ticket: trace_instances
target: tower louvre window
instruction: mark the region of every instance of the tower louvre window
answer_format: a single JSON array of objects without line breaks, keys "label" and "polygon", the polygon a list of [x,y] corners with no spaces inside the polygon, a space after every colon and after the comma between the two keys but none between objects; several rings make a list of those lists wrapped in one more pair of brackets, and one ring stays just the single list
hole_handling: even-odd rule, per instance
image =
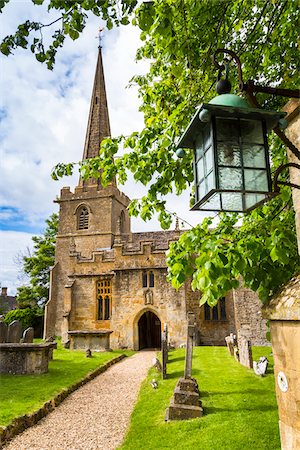
[{"label": "tower louvre window", "polygon": [[87,207],[84,206],[80,208],[78,212],[78,228],[79,230],[88,229],[89,227],[89,212],[87,208]]},{"label": "tower louvre window", "polygon": [[97,282],[97,320],[110,320],[111,316],[112,291],[112,289],[111,280],[101,280]]}]

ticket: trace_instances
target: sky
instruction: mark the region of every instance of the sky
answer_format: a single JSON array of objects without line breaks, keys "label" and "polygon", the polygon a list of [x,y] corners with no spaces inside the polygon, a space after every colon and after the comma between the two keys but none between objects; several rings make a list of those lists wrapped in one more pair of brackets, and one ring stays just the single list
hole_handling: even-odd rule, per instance
[{"label": "sky", "polygon": [[[93,16],[89,18],[87,26],[79,40],[66,39],[64,47],[58,53],[54,70],[50,72],[45,65],[36,61],[30,50],[17,50],[8,57],[0,54],[0,167],[1,172],[0,195],[0,284],[8,288],[8,295],[14,295],[18,286],[25,284],[19,257],[32,249],[32,236],[43,232],[45,221],[53,212],[58,212],[57,204],[53,202],[63,186],[75,187],[78,181],[78,174],[56,181],[50,178],[51,169],[59,162],[80,161],[82,156],[98,50],[98,30],[102,25],[98,18]],[[147,73],[149,62],[135,62],[135,52],[140,45],[138,29],[130,25],[104,32],[102,48],[104,70],[112,136],[121,134],[128,135],[132,132],[141,130],[143,126],[143,116],[138,110],[140,104],[136,87],[127,88],[132,75]],[[0,39],[16,30],[17,25],[28,18],[47,24],[57,17],[54,13],[48,14],[45,7],[34,6],[29,0],[11,0],[0,17]],[[200,212],[189,212],[189,192],[181,197],[169,196],[167,209],[192,225],[198,224],[203,216]],[[131,180],[119,188],[132,199],[144,195],[147,189]],[[132,218],[132,231],[160,230],[160,226],[156,219],[146,223],[141,220]]]}]

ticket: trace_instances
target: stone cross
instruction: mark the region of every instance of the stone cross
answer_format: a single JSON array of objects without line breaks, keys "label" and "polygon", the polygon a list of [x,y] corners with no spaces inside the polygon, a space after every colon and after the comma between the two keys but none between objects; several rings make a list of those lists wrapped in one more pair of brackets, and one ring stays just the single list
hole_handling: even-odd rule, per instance
[{"label": "stone cross", "polygon": [[7,339],[7,327],[6,323],[2,322],[0,322],[0,343],[6,343]]},{"label": "stone cross", "polygon": [[192,376],[192,366],[193,346],[193,342],[195,334],[195,314],[190,312],[187,314],[188,318],[188,324],[187,337],[186,354],[185,363],[184,378],[189,380]]},{"label": "stone cross", "polygon": [[7,342],[12,343],[20,343],[20,339],[22,338],[22,327],[21,323],[17,320],[15,320],[9,324],[8,329],[8,333]]}]

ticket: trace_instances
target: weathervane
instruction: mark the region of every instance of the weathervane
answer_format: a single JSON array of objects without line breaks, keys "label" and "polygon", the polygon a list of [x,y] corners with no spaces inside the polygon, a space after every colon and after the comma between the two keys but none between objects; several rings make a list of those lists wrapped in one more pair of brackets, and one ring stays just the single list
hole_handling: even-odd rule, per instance
[{"label": "weathervane", "polygon": [[104,27],[101,28],[101,26],[98,31],[98,36],[95,37],[98,39],[99,43],[98,48],[102,48],[102,42],[103,34],[102,34],[104,30]]}]

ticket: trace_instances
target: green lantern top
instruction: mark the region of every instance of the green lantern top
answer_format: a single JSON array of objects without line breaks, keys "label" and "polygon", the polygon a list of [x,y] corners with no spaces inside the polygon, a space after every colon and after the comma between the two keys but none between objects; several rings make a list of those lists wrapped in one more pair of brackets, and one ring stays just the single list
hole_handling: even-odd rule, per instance
[{"label": "green lantern top", "polygon": [[224,94],[218,95],[208,102],[210,104],[222,106],[236,107],[239,108],[250,108],[250,106],[247,101],[246,99],[234,94],[226,93]]}]

